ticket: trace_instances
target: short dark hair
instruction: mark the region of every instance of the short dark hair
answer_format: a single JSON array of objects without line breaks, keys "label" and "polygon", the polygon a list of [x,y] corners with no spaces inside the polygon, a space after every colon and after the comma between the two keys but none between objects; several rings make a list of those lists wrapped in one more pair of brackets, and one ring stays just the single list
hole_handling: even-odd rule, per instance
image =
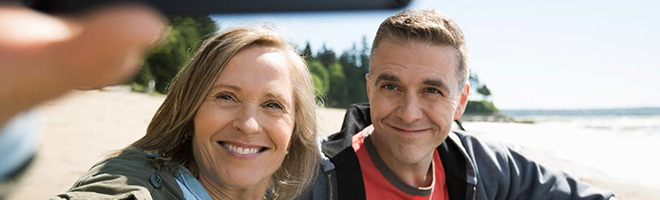
[{"label": "short dark hair", "polygon": [[[384,20],[381,24],[374,39],[371,51],[371,57],[373,57],[375,51],[382,42],[386,40],[401,45],[405,45],[412,41],[418,41],[434,45],[449,46],[454,48],[458,61],[458,65],[456,69],[456,76],[459,81],[459,86],[462,90],[468,81],[469,75],[469,68],[467,62],[467,51],[464,37],[462,32],[452,19],[445,15],[434,10],[404,10]],[[372,67],[370,65],[370,72]]]}]

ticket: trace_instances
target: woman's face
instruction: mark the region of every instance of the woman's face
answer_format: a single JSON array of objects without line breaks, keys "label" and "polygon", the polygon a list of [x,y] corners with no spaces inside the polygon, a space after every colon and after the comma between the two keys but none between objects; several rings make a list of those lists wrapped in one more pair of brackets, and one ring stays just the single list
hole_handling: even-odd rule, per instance
[{"label": "woman's face", "polygon": [[223,187],[241,188],[252,187],[267,187],[272,174],[279,168],[286,155],[294,127],[295,112],[295,105],[290,71],[291,67],[284,54],[278,50],[266,47],[253,46],[240,51],[235,56],[231,58],[206,96],[194,119],[194,128],[193,147],[194,157],[199,167],[199,175],[202,182],[212,182]]}]

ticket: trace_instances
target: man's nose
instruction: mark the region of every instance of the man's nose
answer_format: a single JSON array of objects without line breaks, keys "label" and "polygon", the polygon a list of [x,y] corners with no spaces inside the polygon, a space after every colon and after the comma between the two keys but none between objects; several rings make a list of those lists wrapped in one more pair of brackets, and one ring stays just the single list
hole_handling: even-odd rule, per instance
[{"label": "man's nose", "polygon": [[423,114],[419,99],[416,95],[408,94],[407,94],[397,112],[397,116],[405,123],[411,123],[417,120],[422,118]]}]

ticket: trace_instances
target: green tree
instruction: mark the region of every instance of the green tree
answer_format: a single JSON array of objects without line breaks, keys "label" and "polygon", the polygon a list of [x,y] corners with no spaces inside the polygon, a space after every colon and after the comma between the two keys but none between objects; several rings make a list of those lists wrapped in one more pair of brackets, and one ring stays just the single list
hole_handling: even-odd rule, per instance
[{"label": "green tree", "polygon": [[156,90],[164,94],[170,82],[189,59],[192,53],[196,51],[201,46],[201,42],[205,39],[209,37],[219,29],[217,25],[209,16],[168,16],[170,23],[168,30],[168,35],[164,43],[151,52],[147,57],[144,62],[141,70],[132,82],[146,86],[149,80],[154,80],[156,84]]},{"label": "green tree", "polygon": [[469,77],[469,81],[471,86],[476,88],[479,87],[480,83],[480,81],[478,75],[472,72],[470,72]]},{"label": "green tree", "polygon": [[317,54],[316,59],[321,62],[321,64],[327,68],[329,68],[330,65],[336,62],[337,58],[335,53],[332,49],[328,49],[325,44],[324,44],[322,48]]},{"label": "green tree", "polygon": [[331,107],[337,107],[343,105],[349,104],[348,99],[348,83],[345,75],[343,71],[343,68],[339,62],[336,62],[329,66],[330,82],[330,86],[327,97],[328,98],[326,103]]},{"label": "green tree", "polygon": [[370,52],[370,46],[367,40],[366,36],[363,36],[362,41],[362,48],[359,53],[359,65],[361,69],[361,72],[365,74],[368,73],[369,68]]},{"label": "green tree", "polygon": [[487,99],[491,94],[491,92],[485,84],[484,85],[478,88],[477,91],[480,95],[481,94],[484,100],[488,100]]},{"label": "green tree", "polygon": [[307,60],[312,59],[313,59],[313,57],[310,43],[308,40],[306,43],[305,49],[301,52],[301,56]]},{"label": "green tree", "polygon": [[[370,52],[366,37],[363,37],[361,49],[358,49],[356,44],[353,44],[352,48],[342,52],[338,59],[334,50],[329,49],[324,45],[319,51],[314,58],[306,59],[311,72],[315,80],[316,87],[320,94],[326,94],[326,102],[328,106],[335,107],[347,107],[349,104],[367,102],[366,85],[365,75],[368,73],[369,59]],[[328,77],[326,80],[321,69],[320,71],[317,65],[323,66],[327,69]]]},{"label": "green tree", "polygon": [[499,111],[494,105],[492,102],[488,101],[469,101],[465,110],[464,114],[469,115],[490,115],[497,114]]},{"label": "green tree", "polygon": [[318,61],[314,60],[313,60],[307,63],[308,67],[313,79],[315,79],[314,82],[314,86],[318,94],[316,95],[322,96],[326,95],[329,89],[330,85],[330,76],[327,69]]},{"label": "green tree", "polygon": [[477,90],[480,86],[480,84],[481,84],[478,76],[476,73],[470,72],[469,76],[470,90],[470,95],[473,96],[477,93],[478,93]]},{"label": "green tree", "polygon": [[339,59],[339,64],[343,67],[343,71],[345,74],[347,87],[347,96],[345,100],[339,102],[345,102],[344,104],[340,104],[339,107],[345,107],[353,103],[358,103],[367,102],[368,100],[366,93],[366,83],[365,76],[368,70],[360,65],[363,63],[359,63],[358,59],[360,55],[357,49],[355,43],[352,48],[348,50],[343,52]]}]

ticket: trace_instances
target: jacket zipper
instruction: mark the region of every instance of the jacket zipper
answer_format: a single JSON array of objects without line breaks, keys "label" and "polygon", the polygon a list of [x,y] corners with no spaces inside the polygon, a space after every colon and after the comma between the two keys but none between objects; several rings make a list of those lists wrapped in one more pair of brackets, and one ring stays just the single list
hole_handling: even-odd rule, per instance
[{"label": "jacket zipper", "polygon": [[473,191],[472,198],[473,196],[472,200],[475,200],[476,198],[476,186],[473,186]]},{"label": "jacket zipper", "polygon": [[332,183],[331,175],[332,174],[328,173],[328,178],[329,194],[329,200],[333,200],[333,196]]}]

